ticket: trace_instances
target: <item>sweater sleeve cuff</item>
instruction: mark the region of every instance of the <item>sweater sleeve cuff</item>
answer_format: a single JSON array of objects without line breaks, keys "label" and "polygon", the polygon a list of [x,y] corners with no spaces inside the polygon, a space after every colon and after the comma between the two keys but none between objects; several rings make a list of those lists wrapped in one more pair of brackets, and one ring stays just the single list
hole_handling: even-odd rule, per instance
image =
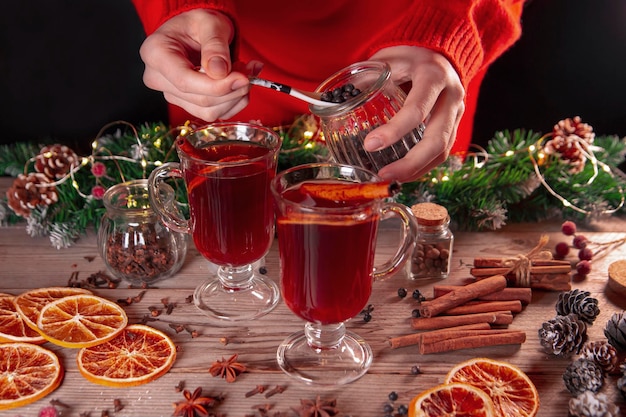
[{"label": "sweater sleeve cuff", "polygon": [[[449,60],[459,75],[465,87],[476,73],[491,62],[519,38],[521,31],[519,17],[501,5],[496,7],[492,1],[490,5],[478,9],[469,7],[465,10],[450,6],[446,7],[449,3],[436,0],[435,5],[430,5],[428,1],[418,2],[405,16],[399,24],[393,26],[384,39],[379,39],[372,47],[371,54],[382,48],[400,45],[408,45],[424,47],[439,52]],[[428,16],[428,21],[424,22],[422,16]]]}]

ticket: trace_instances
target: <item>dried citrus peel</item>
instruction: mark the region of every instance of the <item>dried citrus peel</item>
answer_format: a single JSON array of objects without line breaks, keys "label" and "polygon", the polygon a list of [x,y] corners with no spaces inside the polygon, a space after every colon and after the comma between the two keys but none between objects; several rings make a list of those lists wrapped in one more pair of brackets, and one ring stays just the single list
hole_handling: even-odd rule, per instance
[{"label": "dried citrus peel", "polygon": [[301,184],[300,188],[303,194],[307,194],[314,198],[336,201],[371,200],[386,198],[392,196],[400,191],[400,185],[396,182],[383,181],[371,183],[348,183],[342,184],[338,183],[318,182],[306,182]]}]

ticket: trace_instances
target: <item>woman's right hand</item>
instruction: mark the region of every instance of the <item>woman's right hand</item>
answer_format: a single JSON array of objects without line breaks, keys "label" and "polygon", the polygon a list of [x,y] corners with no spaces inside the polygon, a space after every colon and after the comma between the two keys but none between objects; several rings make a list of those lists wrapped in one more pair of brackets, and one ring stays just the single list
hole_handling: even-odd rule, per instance
[{"label": "woman's right hand", "polygon": [[246,107],[248,103],[249,83],[248,76],[258,74],[262,67],[261,63],[254,61],[247,64],[238,62],[232,63],[230,53],[230,44],[234,36],[234,28],[230,19],[221,13],[205,9],[195,9],[173,17],[161,25],[154,33],[147,37],[140,49],[140,55],[145,64],[143,79],[146,86],[155,90],[162,91],[167,101],[182,108],[191,114],[207,122],[230,118]]}]

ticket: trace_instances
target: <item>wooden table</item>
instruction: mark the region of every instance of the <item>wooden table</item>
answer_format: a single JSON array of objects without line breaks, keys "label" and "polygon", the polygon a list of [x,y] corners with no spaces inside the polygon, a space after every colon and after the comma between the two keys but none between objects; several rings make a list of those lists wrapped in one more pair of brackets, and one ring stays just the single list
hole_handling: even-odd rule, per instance
[{"label": "wooden table", "polygon": [[[487,357],[507,361],[523,369],[537,386],[541,398],[540,416],[566,416],[571,396],[564,386],[562,374],[572,359],[555,358],[542,352],[537,331],[543,322],[555,316],[556,292],[534,291],[532,301],[514,320],[510,328],[526,330],[527,340],[522,346],[506,346],[472,349],[440,354],[420,355],[416,346],[390,350],[387,338],[411,332],[409,321],[415,304],[410,295],[402,300],[397,295],[398,288],[405,287],[410,293],[418,287],[426,296],[431,295],[433,282],[411,282],[403,271],[388,281],[375,283],[370,303],[374,306],[371,322],[365,323],[359,316],[348,323],[348,328],[362,336],[371,344],[375,354],[373,365],[367,375],[351,384],[334,388],[322,388],[304,385],[285,376],[276,364],[276,348],[285,337],[302,328],[303,322],[294,316],[282,302],[266,317],[239,325],[208,325],[203,315],[185,300],[209,272],[209,265],[192,246],[182,269],[178,275],[149,289],[141,301],[126,307],[130,320],[137,322],[165,297],[178,304],[170,315],[162,315],[152,325],[168,333],[179,347],[179,353],[175,365],[165,376],[146,385],[124,389],[108,388],[86,381],[77,370],[74,350],[58,347],[48,343],[44,345],[58,353],[67,371],[61,387],[47,397],[29,406],[2,412],[0,416],[36,416],[39,410],[54,398],[72,407],[62,415],[100,417],[106,409],[111,416],[171,416],[173,409],[172,404],[184,398],[175,388],[181,381],[189,391],[201,386],[207,395],[224,395],[224,402],[214,410],[229,417],[254,416],[257,404],[270,404],[272,409],[269,415],[294,416],[293,407],[298,407],[301,399],[336,398],[340,416],[382,416],[389,392],[396,391],[400,397],[394,404],[406,404],[418,393],[442,382],[445,374],[456,363],[474,357]],[[22,225],[0,228],[0,292],[20,293],[31,288],[66,285],[73,273],[83,278],[106,268],[98,254],[94,233],[83,236],[72,248],[55,250],[47,238],[30,238]],[[455,232],[452,276],[443,283],[458,284],[468,282],[470,265],[475,257],[504,257],[528,252],[537,242],[543,232],[551,237],[550,246],[565,238],[560,234],[560,221],[547,223],[511,225],[494,232],[467,233]],[[593,262],[593,272],[582,282],[574,283],[574,288],[586,289],[599,300],[600,315],[588,331],[590,340],[603,340],[604,325],[614,312],[626,309],[626,300],[607,289],[607,268],[612,261],[626,257],[626,245]],[[207,371],[212,362],[236,354],[249,370],[232,383],[211,376]],[[583,230],[587,237],[599,241],[607,241],[625,236],[626,224],[622,219],[603,220]],[[395,227],[385,227],[380,232],[377,255],[380,264],[394,249],[399,235]],[[139,290],[124,284],[115,289],[96,289],[97,294],[112,300],[124,299],[138,294]],[[617,376],[609,376],[602,391],[626,411],[626,404],[616,388]],[[244,394],[259,384],[270,388],[284,384],[286,391],[268,398],[261,394],[248,397]],[[278,281],[277,241],[266,258],[267,275]],[[193,339],[188,332],[176,333],[168,323],[185,323],[200,333]],[[125,406],[120,412],[113,412],[115,398]],[[0,189],[6,189],[10,181],[0,178]],[[422,372],[416,376],[410,372],[415,364]]]}]

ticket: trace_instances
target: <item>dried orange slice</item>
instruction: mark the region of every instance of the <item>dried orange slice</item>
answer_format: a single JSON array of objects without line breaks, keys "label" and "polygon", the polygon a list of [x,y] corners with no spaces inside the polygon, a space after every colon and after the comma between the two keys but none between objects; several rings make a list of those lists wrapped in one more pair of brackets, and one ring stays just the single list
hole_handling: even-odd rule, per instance
[{"label": "dried orange slice", "polygon": [[47,287],[30,290],[19,295],[15,298],[15,302],[17,311],[22,317],[27,325],[32,329],[38,331],[37,322],[41,309],[47,304],[51,302],[67,296],[81,294],[91,294],[91,291],[85,289],[65,287]]},{"label": "dried orange slice", "polygon": [[78,367],[81,374],[90,381],[102,385],[114,387],[126,387],[140,385],[153,381],[168,372],[176,359],[176,347],[170,338],[165,334],[149,326],[138,324],[128,326],[114,338],[102,344],[80,350],[77,356]]},{"label": "dried orange slice", "polygon": [[81,348],[93,346],[103,343],[113,338],[125,328],[128,322],[127,315],[121,306],[104,298],[88,294],[81,294],[61,298],[46,305],[41,310],[37,323],[40,333],[46,340],[61,346],[71,348]]},{"label": "dried orange slice", "polygon": [[0,344],[0,410],[5,410],[26,405],[41,399],[55,390],[61,383],[63,376],[63,369],[57,356],[51,351],[40,346],[28,343],[15,342],[11,343]]},{"label": "dried orange slice", "polygon": [[500,415],[511,415],[525,417],[531,417],[537,414],[540,402],[537,389],[530,379],[523,371],[511,364],[486,358],[474,358],[456,365],[450,370],[445,379],[445,383],[460,382],[470,384],[486,392],[490,397]]},{"label": "dried orange slice", "polygon": [[451,383],[436,386],[421,393],[412,399],[409,406],[409,417],[437,417],[441,416],[452,417],[456,416],[471,417],[494,417],[498,416],[493,403],[489,396],[483,391],[471,385],[463,383]]},{"label": "dried orange slice", "polygon": [[15,303],[15,297],[11,296],[0,296],[0,343],[11,342],[22,342],[39,344],[43,344],[46,340],[36,331],[30,328],[25,322],[23,318],[17,311]]}]

